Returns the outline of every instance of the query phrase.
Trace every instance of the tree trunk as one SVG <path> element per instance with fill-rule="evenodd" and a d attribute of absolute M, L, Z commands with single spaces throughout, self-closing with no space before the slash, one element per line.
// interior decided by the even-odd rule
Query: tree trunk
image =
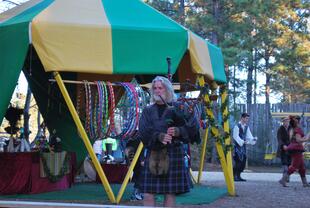
<path fill-rule="evenodd" d="M 265 64 L 266 76 L 265 91 L 265 100 L 266 98 L 265 104 L 269 105 L 270 103 L 270 84 L 271 74 L 269 72 L 269 56 L 266 56 L 265 59 Z"/>
<path fill-rule="evenodd" d="M 254 104 L 258 103 L 257 102 L 257 50 L 255 47 L 254 52 L 254 96 L 253 94 L 254 100 Z"/>
<path fill-rule="evenodd" d="M 252 104 L 252 96 L 253 86 L 252 88 L 253 84 L 253 72 L 254 68 L 253 66 L 253 62 L 249 63 L 247 78 L 247 86 L 246 93 L 247 103 L 248 105 Z"/>
<path fill-rule="evenodd" d="M 219 4 L 220 6 L 219 0 L 213 0 L 213 18 L 215 19 L 216 25 L 218 25 L 220 21 L 220 13 Z M 218 45 L 218 34 L 216 30 L 214 29 L 212 33 L 212 37 L 211 40 L 213 44 Z"/>
<path fill-rule="evenodd" d="M 236 66 L 233 66 L 233 107 L 234 111 L 232 112 L 236 112 Z"/>
<path fill-rule="evenodd" d="M 270 98 L 270 85 L 271 75 L 269 71 L 270 71 L 269 66 L 270 68 L 269 60 L 270 56 L 268 55 L 266 55 L 264 59 L 265 59 L 266 80 L 265 88 L 265 92 L 266 102 L 265 101 L 266 107 L 266 114 L 268 117 L 268 119 L 266 119 L 266 126 L 267 124 L 266 135 L 268 140 L 266 142 L 272 143 L 272 132 L 273 126 L 271 113 Z"/>
<path fill-rule="evenodd" d="M 267 72 L 266 75 L 266 83 L 265 92 L 266 102 L 264 103 L 269 104 L 270 104 L 270 81 L 271 77 L 270 73 Z"/>
<path fill-rule="evenodd" d="M 178 10 L 179 14 L 179 23 L 183 25 L 184 25 L 185 21 L 185 5 L 184 0 L 179 0 L 179 12 Z"/>

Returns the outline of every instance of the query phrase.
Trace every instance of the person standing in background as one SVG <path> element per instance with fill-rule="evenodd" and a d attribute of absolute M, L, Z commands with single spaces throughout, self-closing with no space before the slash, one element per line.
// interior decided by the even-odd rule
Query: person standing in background
<path fill-rule="evenodd" d="M 277 139 L 278 143 L 277 156 L 278 157 L 281 159 L 281 162 L 283 170 L 283 174 L 282 178 L 286 173 L 287 175 L 289 165 L 291 164 L 291 158 L 289 154 L 285 149 L 289 145 L 290 141 L 289 136 L 289 117 L 284 117 L 282 120 L 282 124 L 279 128 L 277 132 Z M 287 183 L 289 180 L 288 178 L 288 180 Z"/>
<path fill-rule="evenodd" d="M 246 163 L 247 156 L 246 149 L 246 144 L 250 144 L 253 145 L 256 143 L 257 139 L 256 137 L 253 137 L 251 132 L 248 126 L 249 118 L 250 117 L 248 113 L 242 113 L 241 118 L 237 125 L 234 126 L 233 132 L 234 154 L 233 153 L 234 164 L 233 171 L 234 177 L 234 181 L 246 181 L 245 179 L 241 178 L 241 173 L 244 171 Z"/>

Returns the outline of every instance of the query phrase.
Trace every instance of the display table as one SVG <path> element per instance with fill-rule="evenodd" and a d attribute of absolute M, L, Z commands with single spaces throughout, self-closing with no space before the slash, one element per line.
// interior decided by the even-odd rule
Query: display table
<path fill-rule="evenodd" d="M 113 183 L 123 183 L 123 181 L 126 175 L 128 170 L 128 166 L 125 164 L 101 164 L 101 166 L 110 184 Z M 99 177 L 97 174 L 96 178 L 96 182 L 101 182 Z"/>
<path fill-rule="evenodd" d="M 74 181 L 74 177 L 76 169 L 76 156 L 74 153 L 70 153 L 70 165 L 69 163 L 70 172 L 62 177 L 59 181 L 55 182 L 50 182 L 48 178 L 40 178 L 40 152 L 25 152 L 23 153 L 0 153 L 0 194 L 23 194 L 27 193 L 32 194 L 66 189 L 70 187 Z"/>

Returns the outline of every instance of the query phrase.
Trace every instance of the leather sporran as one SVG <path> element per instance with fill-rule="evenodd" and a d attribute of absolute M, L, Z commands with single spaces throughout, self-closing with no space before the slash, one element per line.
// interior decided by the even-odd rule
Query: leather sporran
<path fill-rule="evenodd" d="M 151 150 L 149 161 L 149 169 L 152 175 L 159 176 L 165 175 L 168 173 L 169 165 L 169 157 L 167 148 L 161 148 L 163 149 L 155 150 Z"/>

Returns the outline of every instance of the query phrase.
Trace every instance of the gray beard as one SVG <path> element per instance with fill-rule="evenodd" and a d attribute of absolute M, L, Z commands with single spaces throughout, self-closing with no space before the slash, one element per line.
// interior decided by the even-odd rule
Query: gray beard
<path fill-rule="evenodd" d="M 154 102 L 157 103 L 162 103 L 162 99 L 157 95 L 153 95 Z M 166 100 L 166 95 L 161 95 L 161 97 L 162 97 L 165 102 Z"/>

